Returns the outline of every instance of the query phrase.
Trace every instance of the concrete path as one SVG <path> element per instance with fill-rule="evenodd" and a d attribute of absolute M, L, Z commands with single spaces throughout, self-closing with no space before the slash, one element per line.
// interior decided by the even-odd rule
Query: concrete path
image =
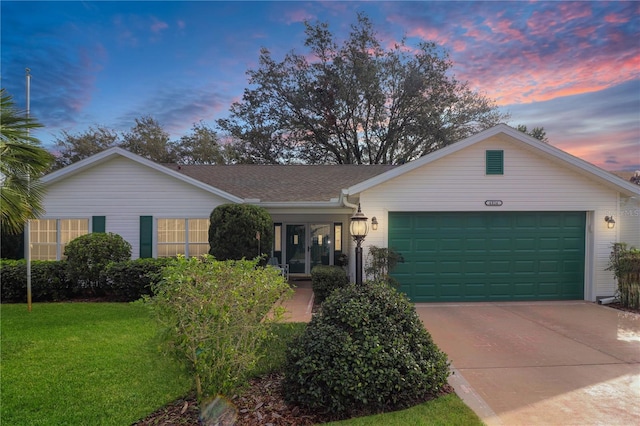
<path fill-rule="evenodd" d="M 308 322 L 311 320 L 314 294 L 313 293 L 310 281 L 292 281 L 291 285 L 295 292 L 293 297 L 285 302 L 284 306 L 287 311 L 285 315 L 285 321 L 292 322 Z"/>
<path fill-rule="evenodd" d="M 417 304 L 416 309 L 437 345 L 448 354 L 456 373 L 450 381 L 460 396 L 489 425 L 640 425 L 640 315 L 620 311 L 586 302 L 538 302 L 529 303 Z"/>

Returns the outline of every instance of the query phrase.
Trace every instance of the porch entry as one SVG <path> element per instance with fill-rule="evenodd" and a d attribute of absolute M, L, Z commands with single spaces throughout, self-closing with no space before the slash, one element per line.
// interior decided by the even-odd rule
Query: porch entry
<path fill-rule="evenodd" d="M 319 265 L 326 265 L 333 264 L 333 256 L 335 235 L 334 224 L 325 223 L 323 224 L 307 223 L 305 224 L 288 224 L 284 227 L 286 244 L 284 246 L 282 255 L 289 267 L 290 274 L 300 274 L 309 275 L 314 266 Z"/>

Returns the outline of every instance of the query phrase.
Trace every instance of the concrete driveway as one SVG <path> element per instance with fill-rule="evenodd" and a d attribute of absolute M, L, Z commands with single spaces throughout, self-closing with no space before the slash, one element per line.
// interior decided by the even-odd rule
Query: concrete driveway
<path fill-rule="evenodd" d="M 587 302 L 537 302 L 530 303 L 416 304 L 416 309 L 437 345 L 448 354 L 456 373 L 451 379 L 451 383 L 462 398 L 489 425 L 640 425 L 640 315 L 621 311 Z"/>

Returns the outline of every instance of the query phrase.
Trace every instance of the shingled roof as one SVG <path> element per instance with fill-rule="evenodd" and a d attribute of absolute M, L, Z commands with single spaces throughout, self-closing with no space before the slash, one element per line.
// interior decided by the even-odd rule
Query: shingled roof
<path fill-rule="evenodd" d="M 346 188 L 392 169 L 394 165 L 177 165 L 173 164 L 164 166 L 180 173 L 241 198 L 246 199 L 258 199 L 262 202 L 328 201 L 339 197 L 342 189 Z"/>

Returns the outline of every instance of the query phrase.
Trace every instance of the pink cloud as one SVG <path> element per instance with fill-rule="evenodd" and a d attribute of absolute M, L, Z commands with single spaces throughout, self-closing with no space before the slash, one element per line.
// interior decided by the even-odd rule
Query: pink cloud
<path fill-rule="evenodd" d="M 629 16 L 625 16 L 617 14 L 609 14 L 604 17 L 604 21 L 608 23 L 615 24 L 623 24 L 629 22 L 630 20 Z"/>
<path fill-rule="evenodd" d="M 169 27 L 167 23 L 162 21 L 157 20 L 156 18 L 152 18 L 153 22 L 150 28 L 152 32 L 157 33 L 161 32 Z"/>
<path fill-rule="evenodd" d="M 285 13 L 285 20 L 287 24 L 291 24 L 296 23 L 307 21 L 312 21 L 316 19 L 316 16 L 302 9 L 295 10 L 289 11 Z"/>

